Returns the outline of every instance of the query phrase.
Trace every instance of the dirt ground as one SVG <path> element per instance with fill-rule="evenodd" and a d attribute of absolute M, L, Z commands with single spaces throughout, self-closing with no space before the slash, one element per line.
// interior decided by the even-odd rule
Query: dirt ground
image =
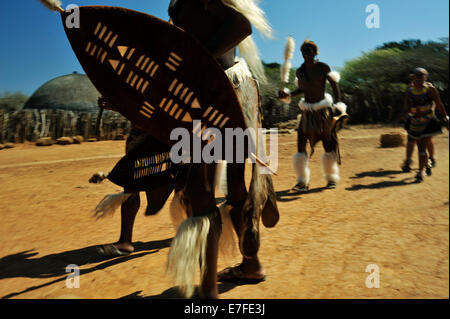
<path fill-rule="evenodd" d="M 274 179 L 281 219 L 274 229 L 261 228 L 261 242 L 260 257 L 266 270 L 267 280 L 257 285 L 219 284 L 220 298 L 245 299 L 362 298 L 449 298 L 449 150 L 448 131 L 436 138 L 437 168 L 420 184 L 414 184 L 415 172 L 401 173 L 400 166 L 404 158 L 404 148 L 379 148 L 380 133 L 404 132 L 399 128 L 351 126 L 340 133 L 342 162 L 341 181 L 336 190 L 325 190 L 320 164 L 323 149 L 319 144 L 311 160 L 311 192 L 297 196 L 287 191 L 296 183 L 291 158 L 296 150 L 296 134 L 279 135 L 279 176 Z M 97 222 L 92 216 L 93 209 L 104 196 L 122 190 L 108 181 L 99 185 L 89 184 L 88 179 L 95 171 L 110 171 L 124 152 L 124 141 L 105 141 L 78 145 L 42 147 L 26 144 L 0 151 L 0 217 L 0 298 L 179 298 L 177 291 L 165 276 L 165 266 L 171 240 L 175 233 L 169 217 L 168 204 L 157 216 L 145 217 L 146 198 L 141 194 L 142 204 L 135 223 L 134 238 L 136 251 L 128 256 L 106 260 L 98 258 L 96 247 L 101 244 L 115 242 L 119 237 L 120 213 Z M 71 264 L 80 266 L 79 288 L 68 289 L 66 267 Z M 380 288 L 366 288 L 367 265 L 378 265 Z M 232 257 L 220 257 L 218 270 L 240 262 L 239 254 Z M 417 168 L 417 149 L 414 155 L 413 168 Z"/>

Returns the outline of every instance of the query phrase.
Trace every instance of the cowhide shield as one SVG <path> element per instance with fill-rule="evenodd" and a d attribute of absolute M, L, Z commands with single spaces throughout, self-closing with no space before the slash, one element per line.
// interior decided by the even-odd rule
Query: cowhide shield
<path fill-rule="evenodd" d="M 183 127 L 193 134 L 199 136 L 209 128 L 213 127 L 219 129 L 224 134 L 225 128 L 241 128 L 245 130 L 246 126 L 240 104 L 232 85 L 219 64 L 195 38 L 177 27 L 157 18 L 147 14 L 123 8 L 102 6 L 81 6 L 80 11 L 80 28 L 67 28 L 64 23 L 69 13 L 61 13 L 66 33 L 73 49 L 85 72 L 99 92 L 119 108 L 119 112 L 128 119 L 144 129 L 164 144 L 172 145 L 178 141 L 170 141 L 170 133 L 174 128 Z M 192 128 L 193 120 L 201 120 L 203 125 Z"/>
<path fill-rule="evenodd" d="M 115 166 L 108 175 L 108 179 L 112 182 L 130 191 L 150 191 L 157 188 L 166 187 L 174 184 L 176 176 L 183 165 L 174 164 L 171 160 L 170 155 L 170 150 L 168 146 L 160 142 L 147 133 Z"/>

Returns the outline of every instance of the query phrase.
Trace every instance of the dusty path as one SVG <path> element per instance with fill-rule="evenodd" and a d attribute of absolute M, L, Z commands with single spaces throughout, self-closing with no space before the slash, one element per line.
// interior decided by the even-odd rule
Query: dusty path
<path fill-rule="evenodd" d="M 322 189 L 325 183 L 321 175 L 320 160 L 322 150 L 319 144 L 311 161 L 312 181 L 310 194 L 297 195 L 287 192 L 295 180 L 292 168 L 292 156 L 296 149 L 296 134 L 282 135 L 279 139 L 279 176 L 274 178 L 282 218 L 275 229 L 262 229 L 262 244 L 260 255 L 267 272 L 267 281 L 257 285 L 219 284 L 221 298 L 449 298 L 449 156 L 448 131 L 436 139 L 438 166 L 423 184 L 413 184 L 414 173 L 402 174 L 399 168 L 404 156 L 404 148 L 383 149 L 378 146 L 380 133 L 401 130 L 393 129 L 351 127 L 341 133 L 342 180 L 335 191 Z M 108 260 L 98 260 L 95 245 L 113 242 L 119 237 L 120 214 L 97 222 L 92 217 L 92 210 L 105 194 L 120 191 L 119 187 L 107 182 L 101 185 L 92 185 L 86 182 L 95 171 L 110 171 L 124 150 L 124 141 L 107 141 L 77 145 L 40 148 L 30 145 L 19 145 L 15 148 L 0 151 L 1 218 L 0 231 L 0 298 L 51 298 L 70 297 L 93 298 L 173 298 L 178 296 L 170 281 L 164 277 L 165 262 L 174 231 L 170 221 L 167 205 L 158 216 L 144 217 L 145 197 L 136 221 L 134 235 L 136 252 L 129 256 Z M 81 272 L 79 289 L 67 289 L 65 267 L 70 264 L 79 265 Z M 380 270 L 380 289 L 368 289 L 365 284 L 368 275 L 365 271 L 368 264 L 377 264 Z M 219 259 L 220 268 L 238 263 L 239 256 Z"/>

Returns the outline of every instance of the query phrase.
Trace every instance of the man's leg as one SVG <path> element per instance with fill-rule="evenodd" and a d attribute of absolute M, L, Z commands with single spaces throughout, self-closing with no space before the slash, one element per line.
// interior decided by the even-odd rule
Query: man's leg
<path fill-rule="evenodd" d="M 337 152 L 337 142 L 330 136 L 323 139 L 323 145 L 325 152 L 322 157 L 322 166 L 324 177 L 327 182 L 327 186 L 325 187 L 332 189 L 336 188 L 336 183 L 340 180 L 339 171 L 338 157 Z"/>
<path fill-rule="evenodd" d="M 232 221 L 233 227 L 239 240 L 239 246 L 242 256 L 242 261 L 237 267 L 229 267 L 218 273 L 217 281 L 258 281 L 263 280 L 265 276 L 264 271 L 257 254 L 260 246 L 259 233 L 246 235 L 245 233 L 249 226 L 243 221 L 246 214 L 249 219 L 255 216 L 248 216 L 255 213 L 255 208 L 250 205 L 245 205 L 248 194 L 245 184 L 245 164 L 233 163 L 227 165 L 227 172 L 228 192 L 225 213 L 229 213 Z M 259 218 L 254 218 L 251 222 L 259 222 Z M 256 228 L 259 230 L 259 223 Z M 245 211 L 243 209 L 253 211 Z"/>
<path fill-rule="evenodd" d="M 126 189 L 123 193 L 129 197 L 121 204 L 121 231 L 119 240 L 116 243 L 112 244 L 105 245 L 98 247 L 98 251 L 102 256 L 107 257 L 116 257 L 126 255 L 131 253 L 135 250 L 132 244 L 132 234 L 134 222 L 135 218 L 140 206 L 140 196 L 139 192 L 129 192 L 128 193 Z"/>
<path fill-rule="evenodd" d="M 310 170 L 308 166 L 309 160 L 306 150 L 307 139 L 303 132 L 302 133 L 301 122 L 298 127 L 297 138 L 297 142 L 298 152 L 294 155 L 293 160 L 294 169 L 296 173 L 297 177 L 296 185 L 294 186 L 292 190 L 301 192 L 308 191 L 309 187 L 310 177 Z"/>
<path fill-rule="evenodd" d="M 171 248 L 169 253 L 168 268 L 168 273 L 174 278 L 176 286 L 179 286 L 186 297 L 191 297 L 193 292 L 194 280 L 196 272 L 196 266 L 200 261 L 201 279 L 200 289 L 201 297 L 208 298 L 218 298 L 217 277 L 218 244 L 221 232 L 221 223 L 220 214 L 216 206 L 214 190 L 215 164 L 191 164 L 186 183 L 183 193 L 184 201 L 189 218 L 184 221 L 178 229 L 176 236 L 172 242 Z"/>
<path fill-rule="evenodd" d="M 426 144 L 429 157 L 429 166 L 432 168 L 434 168 L 436 164 L 435 153 L 434 143 L 432 137 L 431 137 L 427 139 L 427 143 Z"/>
<path fill-rule="evenodd" d="M 416 176 L 416 181 L 420 183 L 424 180 L 423 179 L 424 171 L 428 163 L 428 156 L 426 150 L 426 139 L 422 138 L 417 141 L 417 142 L 419 154 L 419 170 Z"/>
<path fill-rule="evenodd" d="M 412 162 L 412 157 L 414 149 L 416 142 L 415 140 L 408 136 L 407 144 L 406 149 L 406 159 L 403 165 L 402 166 L 402 171 L 405 172 L 409 172 L 411 171 L 411 167 L 410 166 Z"/>
<path fill-rule="evenodd" d="M 119 240 L 115 245 L 119 250 L 124 251 L 133 252 L 134 248 L 132 245 L 132 236 L 135 218 L 140 207 L 140 196 L 139 192 L 134 192 L 121 206 L 121 232 Z"/>

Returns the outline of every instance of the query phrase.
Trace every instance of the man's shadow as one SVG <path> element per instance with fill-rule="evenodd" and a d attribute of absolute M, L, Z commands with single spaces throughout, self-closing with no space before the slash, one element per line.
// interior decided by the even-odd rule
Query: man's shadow
<path fill-rule="evenodd" d="M 397 175 L 406 174 L 402 171 L 386 170 L 381 169 L 374 171 L 370 171 L 358 173 L 354 176 L 350 177 L 350 179 L 358 179 L 366 177 L 388 177 L 392 179 L 395 178 L 393 175 Z"/>
<path fill-rule="evenodd" d="M 305 195 L 322 192 L 328 189 L 325 187 L 318 187 L 320 188 L 309 189 L 311 190 L 301 192 L 290 189 L 285 190 L 276 192 L 277 201 L 282 202 L 289 202 L 301 199 L 301 195 Z"/>
<path fill-rule="evenodd" d="M 33 250 L 29 250 L 3 257 L 0 260 L 0 279 L 20 277 L 33 278 L 58 278 L 53 281 L 40 285 L 28 288 L 24 291 L 10 294 L 1 298 L 10 298 L 21 294 L 27 292 L 51 285 L 57 282 L 66 280 L 66 267 L 70 265 L 82 266 L 93 263 L 101 263 L 90 268 L 80 270 L 80 276 L 89 273 L 100 270 L 134 259 L 158 252 L 159 250 L 170 246 L 172 238 L 169 239 L 145 242 L 134 242 L 135 252 L 127 256 L 111 258 L 107 258 L 100 255 L 97 250 L 98 246 L 93 246 L 45 256 L 38 258 L 32 258 L 39 254 Z"/>
<path fill-rule="evenodd" d="M 142 296 L 142 291 L 138 291 L 120 298 L 118 299 L 184 299 L 186 298 L 182 295 L 177 287 L 173 287 L 163 291 L 160 295 L 146 296 Z M 227 292 L 235 288 L 236 287 L 244 285 L 248 285 L 250 283 L 239 283 L 223 282 L 218 284 L 218 290 L 219 294 Z M 191 299 L 200 299 L 199 288 L 200 287 L 196 286 L 195 291 Z"/>
<path fill-rule="evenodd" d="M 393 187 L 410 185 L 417 183 L 413 177 L 408 177 L 398 181 L 387 180 L 366 185 L 359 184 L 353 185 L 350 187 L 346 188 L 346 190 L 351 191 L 355 191 L 363 189 L 377 189 L 389 187 Z M 394 179 L 396 177 L 393 175 L 400 175 L 406 173 L 402 171 L 386 170 L 380 169 L 375 171 L 370 171 L 359 173 L 349 179 L 358 179 L 366 177 L 386 177 L 390 179 Z"/>

